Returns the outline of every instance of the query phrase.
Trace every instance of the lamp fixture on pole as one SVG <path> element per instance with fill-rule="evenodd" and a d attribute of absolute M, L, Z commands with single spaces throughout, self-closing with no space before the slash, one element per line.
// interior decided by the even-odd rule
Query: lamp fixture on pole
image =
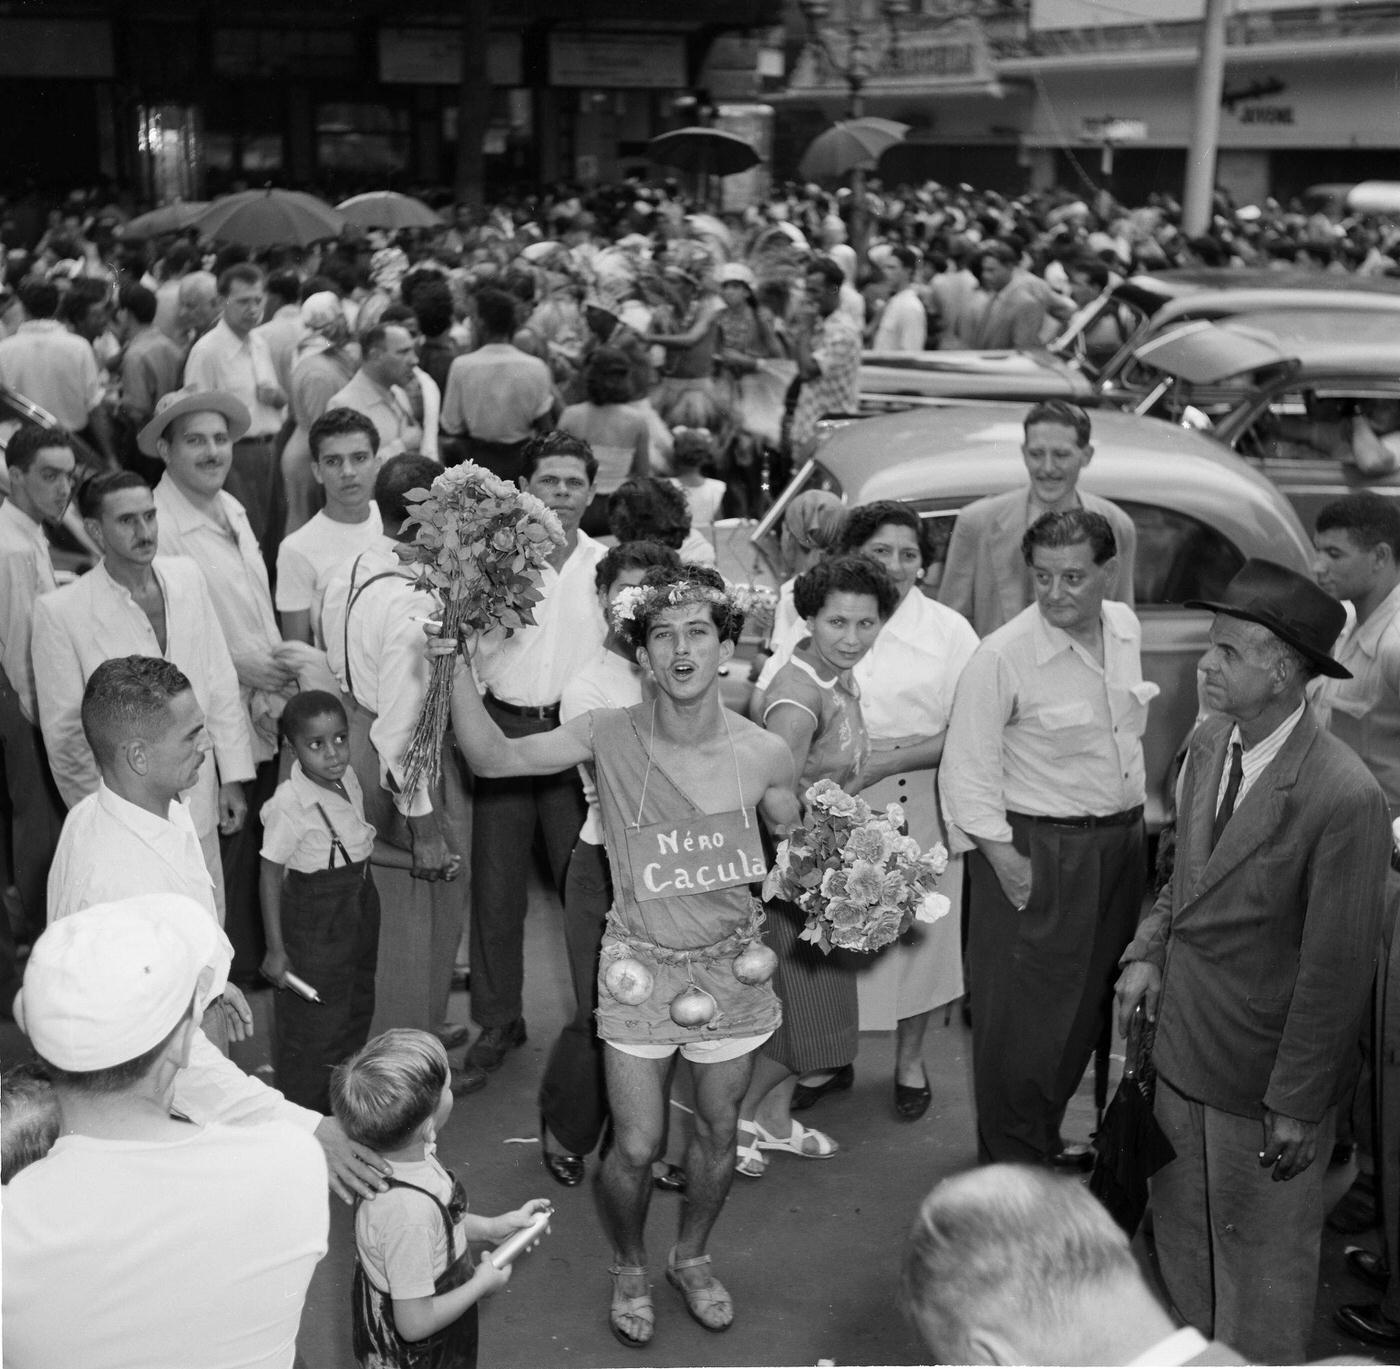
<path fill-rule="evenodd" d="M 809 30 L 809 40 L 821 53 L 831 70 L 839 75 L 847 89 L 846 118 L 859 119 L 865 115 L 864 86 L 897 43 L 900 21 L 911 12 L 910 0 L 798 0 Z M 865 171 L 857 166 L 852 175 L 852 245 L 860 261 L 865 259 L 866 237 Z"/>

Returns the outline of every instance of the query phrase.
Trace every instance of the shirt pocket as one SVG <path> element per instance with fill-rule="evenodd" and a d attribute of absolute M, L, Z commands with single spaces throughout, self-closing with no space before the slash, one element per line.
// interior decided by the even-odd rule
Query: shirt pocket
<path fill-rule="evenodd" d="M 1149 681 L 1141 681 L 1127 687 L 1125 692 L 1123 713 L 1119 726 L 1130 735 L 1140 738 L 1145 734 L 1150 702 L 1161 693 L 1158 685 Z"/>
<path fill-rule="evenodd" d="M 1093 709 L 1087 701 L 1079 700 L 1069 703 L 1046 705 L 1036 711 L 1036 720 L 1045 731 L 1050 746 L 1058 757 L 1064 758 L 1096 752 L 1100 749 Z"/>

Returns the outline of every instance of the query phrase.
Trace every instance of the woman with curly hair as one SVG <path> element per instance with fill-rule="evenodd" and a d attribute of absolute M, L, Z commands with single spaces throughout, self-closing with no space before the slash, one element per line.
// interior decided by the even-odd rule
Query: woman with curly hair
<path fill-rule="evenodd" d="M 772 682 L 762 719 L 766 729 L 783 739 L 792 754 L 798 798 L 819 779 L 829 779 L 854 794 L 864 788 L 869 748 L 853 673 L 898 605 L 899 595 L 884 568 L 864 556 L 842 555 L 820 562 L 796 579 L 794 601 L 808 633 Z M 783 1024 L 762 1048 L 740 1114 L 736 1170 L 756 1179 L 767 1169 L 763 1151 L 782 1151 L 808 1158 L 828 1158 L 839 1148 L 831 1136 L 804 1127 L 790 1115 L 793 1091 L 803 1073 L 837 1069 L 853 1059 L 859 1041 L 855 965 L 845 952 L 824 953 L 799 935 L 806 918 L 790 901 L 769 900 L 765 937 L 780 961 L 774 983 L 783 1007 Z"/>

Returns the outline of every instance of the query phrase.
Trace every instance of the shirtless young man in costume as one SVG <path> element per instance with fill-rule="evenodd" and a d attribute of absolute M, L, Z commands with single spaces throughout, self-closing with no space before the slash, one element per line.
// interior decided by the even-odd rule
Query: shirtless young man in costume
<path fill-rule="evenodd" d="M 749 1083 L 755 1051 L 778 1025 L 782 1013 L 769 983 L 745 984 L 734 974 L 733 961 L 759 935 L 760 909 L 747 888 L 764 877 L 758 813 L 776 838 L 799 820 L 791 755 L 780 739 L 721 707 L 718 670 L 732 655 L 744 618 L 714 571 L 651 571 L 647 584 L 618 596 L 613 621 L 657 684 L 657 699 L 625 709 L 595 710 L 551 732 L 507 740 L 490 718 L 462 667 L 452 709 L 455 736 L 474 772 L 492 777 L 554 773 L 585 762 L 594 768 L 615 892 L 599 972 L 622 958 L 640 959 L 654 977 L 652 992 L 641 1004 L 625 1005 L 600 985 L 599 1034 L 606 1043 L 605 1071 L 615 1139 L 599 1175 L 600 1205 L 616 1258 L 610 1324 L 619 1341 L 636 1348 L 651 1341 L 654 1319 L 643 1245 L 653 1162 L 660 1154 L 670 1059 L 677 1049 L 695 1066 L 696 1124 L 684 1163 L 690 1181 L 667 1271 L 693 1318 L 710 1331 L 726 1330 L 734 1318 L 731 1297 L 709 1270 L 708 1237 L 732 1183 L 739 1104 Z M 708 1022 L 682 1027 L 669 1016 L 672 999 L 692 984 L 713 996 L 718 1009 Z"/>

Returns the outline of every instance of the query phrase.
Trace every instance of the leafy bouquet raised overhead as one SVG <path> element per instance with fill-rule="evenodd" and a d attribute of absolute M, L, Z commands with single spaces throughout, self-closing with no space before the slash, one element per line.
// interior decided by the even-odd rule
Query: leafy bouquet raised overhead
<path fill-rule="evenodd" d="M 564 544 L 564 532 L 555 514 L 537 498 L 473 463 L 464 463 L 441 473 L 428 489 L 410 489 L 405 498 L 413 504 L 406 523 L 416 526 L 413 546 L 418 588 L 437 594 L 443 605 L 441 635 L 460 639 L 464 631 L 486 632 L 498 627 L 508 634 L 534 622 L 533 607 L 541 600 L 541 572 L 554 550 Z M 447 655 L 434 658 L 424 704 L 403 760 L 406 785 L 412 789 L 423 777 L 433 784 L 438 777 L 442 742 L 449 716 L 455 659 Z"/>
<path fill-rule="evenodd" d="M 764 898 L 783 897 L 793 901 L 807 916 L 801 938 L 816 943 L 825 953 L 834 948 L 874 952 L 898 939 L 915 921 L 931 923 L 946 915 L 952 904 L 935 888 L 948 863 L 948 853 L 940 843 L 925 853 L 904 831 L 905 815 L 897 803 L 877 813 L 861 798 L 849 795 L 831 780 L 823 778 L 806 791 L 807 816 L 805 825 L 794 829 L 779 846 L 763 890 Z"/>

